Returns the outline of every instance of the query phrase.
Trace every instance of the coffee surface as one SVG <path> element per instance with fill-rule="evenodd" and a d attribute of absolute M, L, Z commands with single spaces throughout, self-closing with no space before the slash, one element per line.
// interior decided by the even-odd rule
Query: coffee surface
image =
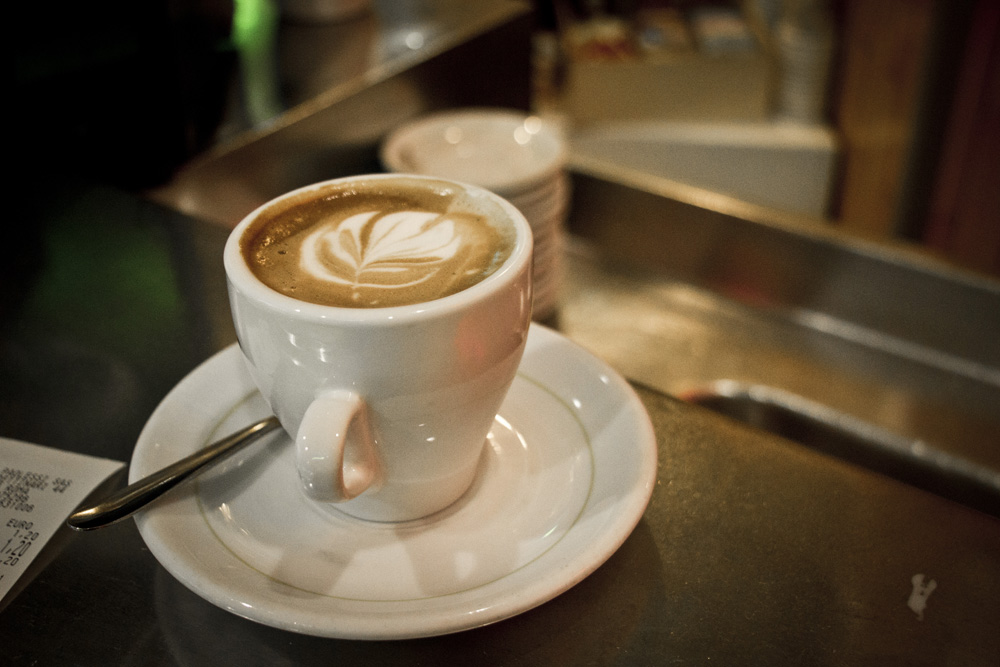
<path fill-rule="evenodd" d="M 361 308 L 386 307 L 420 303 L 451 295 L 478 283 L 498 269 L 513 251 L 515 231 L 499 207 L 452 184 L 397 179 L 362 181 L 332 186 L 278 202 L 265 209 L 241 236 L 241 251 L 252 272 L 267 286 L 290 297 L 322 305 Z"/>

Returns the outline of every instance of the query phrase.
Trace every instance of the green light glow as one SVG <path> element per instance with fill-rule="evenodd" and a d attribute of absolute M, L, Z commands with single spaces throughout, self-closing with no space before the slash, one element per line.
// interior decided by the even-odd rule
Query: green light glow
<path fill-rule="evenodd" d="M 250 46 L 268 37 L 276 24 L 277 12 L 273 0 L 235 0 L 232 27 L 232 40 L 238 49 Z"/>
<path fill-rule="evenodd" d="M 275 0 L 235 0 L 233 19 L 232 42 L 237 51 L 240 63 L 244 102 L 249 119 L 256 125 L 267 122 L 281 113 L 282 109 L 278 85 L 277 58 L 275 48 L 279 18 Z"/>

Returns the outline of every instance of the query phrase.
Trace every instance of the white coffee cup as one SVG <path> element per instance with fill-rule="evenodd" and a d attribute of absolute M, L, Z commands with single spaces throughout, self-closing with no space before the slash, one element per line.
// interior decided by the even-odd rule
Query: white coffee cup
<path fill-rule="evenodd" d="M 515 375 L 527 337 L 531 314 L 531 229 L 520 212 L 505 200 L 481 188 L 422 176 L 382 174 L 338 179 L 296 190 L 263 205 L 235 226 L 224 252 L 234 325 L 252 378 L 287 432 L 296 439 L 297 463 L 302 489 L 312 500 L 333 503 L 348 515 L 376 521 L 402 521 L 425 517 L 454 503 L 472 484 L 488 432 Z M 394 181 L 429 187 L 455 187 L 514 229 L 513 248 L 504 263 L 485 279 L 457 293 L 411 305 L 359 308 L 320 305 L 287 296 L 265 285 L 248 266 L 239 242 L 247 229 L 273 207 L 327 187 L 358 183 L 392 185 Z"/>

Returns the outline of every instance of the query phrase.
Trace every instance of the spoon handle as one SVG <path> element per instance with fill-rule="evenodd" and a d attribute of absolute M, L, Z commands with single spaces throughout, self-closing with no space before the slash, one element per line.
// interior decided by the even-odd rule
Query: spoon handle
<path fill-rule="evenodd" d="M 170 465 L 163 469 L 129 485 L 94 506 L 78 510 L 69 516 L 66 523 L 75 530 L 90 530 L 109 525 L 128 517 L 182 482 L 192 477 L 227 455 L 237 451 L 280 427 L 278 420 L 272 416 L 242 429 Z"/>

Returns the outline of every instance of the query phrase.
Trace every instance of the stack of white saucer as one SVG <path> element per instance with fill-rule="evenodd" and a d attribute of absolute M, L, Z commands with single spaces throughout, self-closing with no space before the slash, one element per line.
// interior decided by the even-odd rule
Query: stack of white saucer
<path fill-rule="evenodd" d="M 531 225 L 534 237 L 534 319 L 543 320 L 554 314 L 562 280 L 562 250 L 570 191 L 565 167 L 566 149 L 560 133 L 538 117 L 514 111 L 490 109 L 467 109 L 428 115 L 398 128 L 383 143 L 381 157 L 383 164 L 393 172 L 433 175 L 484 187 L 505 198 L 519 209 Z"/>

